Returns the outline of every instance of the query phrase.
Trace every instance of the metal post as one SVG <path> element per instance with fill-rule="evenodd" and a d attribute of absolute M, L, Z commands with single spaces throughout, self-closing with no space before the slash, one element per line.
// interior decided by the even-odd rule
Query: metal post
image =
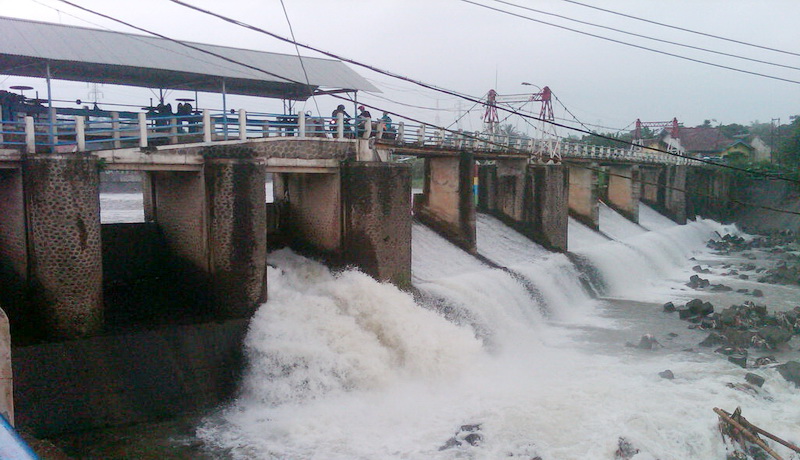
<path fill-rule="evenodd" d="M 139 144 L 140 148 L 146 148 L 148 145 L 147 119 L 145 113 L 139 113 L 138 116 L 139 138 Z"/>
<path fill-rule="evenodd" d="M 247 139 L 247 121 L 246 117 L 247 115 L 245 109 L 239 109 L 238 115 L 239 117 L 239 140 L 243 140 L 243 141 Z"/>
<path fill-rule="evenodd" d="M 202 113 L 203 135 L 203 141 L 206 143 L 210 143 L 212 140 L 212 129 L 210 113 L 209 109 L 203 109 Z"/>
<path fill-rule="evenodd" d="M 227 115 L 226 90 L 226 85 L 224 77 L 222 80 L 222 91 L 223 113 L 223 136 L 224 140 L 228 140 L 228 130 L 227 126 L 228 122 Z"/>
<path fill-rule="evenodd" d="M 25 116 L 25 129 L 26 149 L 26 153 L 32 154 L 35 153 L 35 130 L 34 119 L 30 116 Z"/>
<path fill-rule="evenodd" d="M 115 149 L 121 148 L 120 134 L 120 130 L 119 113 L 117 112 L 111 112 L 112 126 L 112 135 L 114 140 L 113 145 Z"/>
<path fill-rule="evenodd" d="M 306 137 L 306 121 L 305 114 L 303 111 L 299 111 L 298 114 L 298 135 L 301 139 L 302 138 Z"/>
<path fill-rule="evenodd" d="M 85 129 L 84 120 L 84 116 L 74 116 L 75 123 L 76 137 L 77 148 L 78 152 L 82 152 L 86 151 Z"/>
<path fill-rule="evenodd" d="M 56 122 L 55 115 L 55 111 L 52 106 L 51 79 L 52 78 L 51 73 L 49 62 L 46 62 L 46 83 L 47 87 L 48 107 L 48 142 L 53 148 L 55 151 L 54 126 Z"/>

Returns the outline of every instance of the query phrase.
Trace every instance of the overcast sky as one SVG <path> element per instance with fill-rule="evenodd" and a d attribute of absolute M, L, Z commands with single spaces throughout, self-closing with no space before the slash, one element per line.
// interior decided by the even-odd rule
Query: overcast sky
<path fill-rule="evenodd" d="M 637 118 L 647 121 L 678 120 L 691 127 L 713 118 L 715 124 L 767 122 L 776 117 L 786 124 L 790 115 L 800 114 L 800 84 L 734 72 L 626 46 L 497 12 L 458 0 L 284 0 L 298 41 L 439 86 L 480 97 L 493 87 L 502 95 L 533 90 L 521 82 L 549 87 L 574 116 L 588 124 L 624 129 Z M 639 17 L 800 54 L 800 1 L 784 0 L 578 0 L 585 3 Z M 655 42 L 508 6 L 508 2 L 639 34 L 800 68 L 800 57 L 731 43 L 628 19 L 558 0 L 469 0 L 540 20 L 696 59 L 800 82 L 800 71 L 726 57 Z M 79 4 L 177 39 L 277 52 L 296 53 L 291 46 L 163 0 L 71 0 Z M 350 66 L 382 90 L 380 95 L 359 94 L 361 100 L 447 126 L 474 104 Z M 130 32 L 126 27 L 73 8 L 56 0 L 0 0 L 0 11 L 6 16 Z M 186 0 L 191 3 L 283 35 L 290 34 L 279 0 Z M 103 85 L 101 103 L 153 96 L 147 91 Z M 54 87 L 57 99 L 87 98 L 87 85 L 60 83 Z M 228 105 L 261 111 L 281 109 L 280 102 L 241 98 Z M 0 88 L 32 82 L 44 94 L 44 82 L 11 76 L 0 76 Z M 460 122 L 463 129 L 480 129 L 481 109 L 475 109 Z M 318 98 L 319 109 L 326 115 L 340 102 L 330 98 Z M 221 106 L 216 97 L 203 95 L 202 106 Z M 555 102 L 556 118 L 573 118 Z M 385 98 L 439 111 L 398 105 L 380 98 Z M 538 105 L 528 104 L 523 108 L 538 113 Z M 525 132 L 523 121 L 508 119 Z M 304 108 L 317 112 L 310 100 Z"/>

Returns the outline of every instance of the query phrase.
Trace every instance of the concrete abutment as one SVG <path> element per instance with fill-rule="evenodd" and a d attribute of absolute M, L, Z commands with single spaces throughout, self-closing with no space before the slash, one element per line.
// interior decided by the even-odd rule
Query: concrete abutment
<path fill-rule="evenodd" d="M 608 205 L 633 222 L 638 224 L 639 218 L 640 180 L 640 172 L 638 166 L 624 165 L 612 165 L 608 167 L 608 186 L 607 195 Z"/>
<path fill-rule="evenodd" d="M 568 194 L 569 212 L 574 218 L 593 229 L 599 229 L 599 178 L 598 173 L 599 165 L 595 164 L 588 165 L 584 167 L 578 164 L 569 166 L 569 190 Z"/>
<path fill-rule="evenodd" d="M 569 172 L 564 165 L 528 165 L 526 160 L 498 160 L 496 164 L 481 166 L 479 173 L 479 209 L 495 216 L 505 223 L 534 241 L 552 250 L 559 251 L 567 251 Z"/>
<path fill-rule="evenodd" d="M 474 199 L 473 181 L 475 164 L 472 153 L 466 152 L 457 157 L 434 157 L 425 159 L 425 167 L 423 193 L 414 195 L 414 217 L 466 251 L 472 253 L 476 253 L 476 213 Z"/>

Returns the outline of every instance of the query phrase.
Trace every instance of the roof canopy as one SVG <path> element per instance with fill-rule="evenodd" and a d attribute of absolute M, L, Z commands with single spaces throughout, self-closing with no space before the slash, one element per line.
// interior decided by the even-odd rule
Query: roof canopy
<path fill-rule="evenodd" d="M 187 42 L 194 46 L 261 69 L 284 78 L 276 77 L 181 45 L 166 39 L 4 17 L 0 17 L 0 74 L 36 77 L 46 77 L 46 66 L 49 62 L 52 79 L 210 92 L 222 92 L 222 81 L 228 94 L 304 100 L 317 90 L 380 91 L 340 61 L 306 57 L 301 58 L 311 86 L 291 82 L 305 82 L 306 78 L 298 56 Z"/>

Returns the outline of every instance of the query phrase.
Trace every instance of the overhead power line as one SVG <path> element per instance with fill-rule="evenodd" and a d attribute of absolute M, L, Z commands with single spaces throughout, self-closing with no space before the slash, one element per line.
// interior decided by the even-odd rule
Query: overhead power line
<path fill-rule="evenodd" d="M 180 0 L 169 0 L 169 1 L 257 32 L 262 33 L 288 43 L 293 43 L 299 46 L 354 65 L 360 66 L 381 74 L 412 83 L 422 87 L 477 103 L 484 103 L 476 98 L 414 79 L 331 53 L 290 39 L 217 13 L 212 12 L 186 3 Z M 118 19 L 75 4 L 67 0 L 57 0 L 64 3 L 133 28 L 222 59 L 293 83 L 302 84 L 286 77 L 281 76 L 252 65 L 246 64 L 210 51 L 202 49 L 131 24 Z M 798 180 L 771 173 L 750 171 L 746 169 L 680 154 L 657 148 L 648 148 L 648 149 L 680 158 L 687 159 L 717 167 L 763 176 L 794 183 L 800 183 Z M 545 122 L 555 126 L 564 128 L 631 146 L 637 146 L 631 142 L 603 135 L 544 119 L 500 106 L 499 109 L 515 114 L 521 117 Z M 423 124 L 432 125 L 388 110 L 387 112 Z M 365 106 L 379 110 L 380 108 L 364 104 Z M 332 96 L 341 99 L 345 99 L 333 94 Z"/>
<path fill-rule="evenodd" d="M 491 0 L 495 2 L 533 12 L 562 19 L 573 22 L 616 32 L 623 34 L 658 42 L 710 53 L 763 64 L 795 70 L 800 70 L 799 67 L 762 60 L 739 55 L 673 41 L 658 38 L 628 31 L 621 29 L 572 18 L 567 16 L 520 5 L 503 0 Z"/>
<path fill-rule="evenodd" d="M 795 80 L 729 66 L 710 62 L 648 47 L 611 38 L 552 23 L 520 14 L 487 5 L 470 0 L 459 0 L 459 1 L 494 11 L 523 19 L 561 29 L 611 42 L 676 58 L 705 65 L 737 72 L 771 79 L 796 84 L 800 84 L 800 80 Z"/>
<path fill-rule="evenodd" d="M 566 2 L 616 15 L 643 22 L 699 35 L 742 45 L 789 55 L 800 56 L 800 53 L 793 52 L 765 46 L 716 35 L 681 27 L 655 21 L 603 8 L 596 6 L 583 3 L 573 0 L 561 0 Z"/>

